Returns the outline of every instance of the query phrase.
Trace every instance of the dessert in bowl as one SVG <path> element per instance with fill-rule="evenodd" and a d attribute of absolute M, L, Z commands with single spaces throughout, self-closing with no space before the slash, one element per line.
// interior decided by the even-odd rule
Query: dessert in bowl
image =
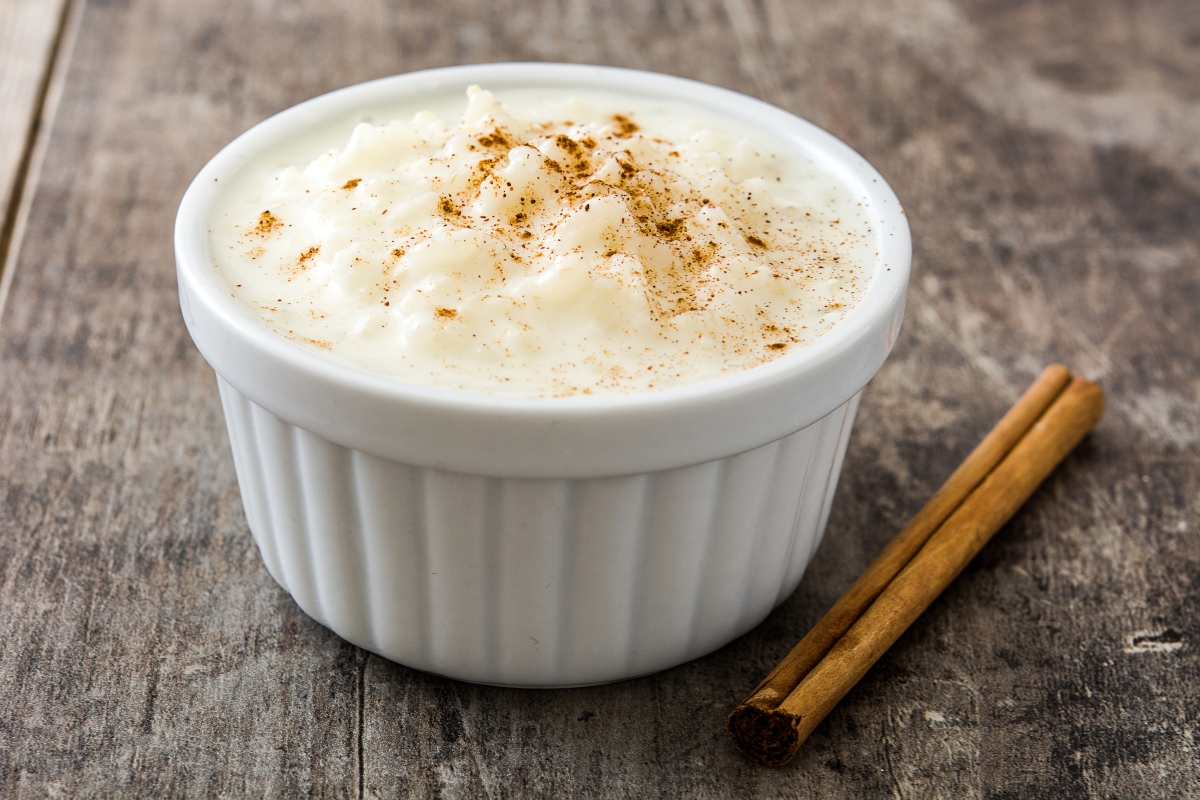
<path fill-rule="evenodd" d="M 860 392 L 886 357 L 900 327 L 911 248 L 903 211 L 882 177 L 852 150 L 808 122 L 752 98 L 679 78 L 618 69 L 552 64 L 472 65 L 403 75 L 340 90 L 287 110 L 238 137 L 200 172 L 181 204 L 175 234 L 181 305 L 191 334 L 218 377 L 248 521 L 270 572 L 305 611 L 355 644 L 416 668 L 470 681 L 521 686 L 569 686 L 611 681 L 660 670 L 709 652 L 753 627 L 795 588 L 822 534 Z"/>

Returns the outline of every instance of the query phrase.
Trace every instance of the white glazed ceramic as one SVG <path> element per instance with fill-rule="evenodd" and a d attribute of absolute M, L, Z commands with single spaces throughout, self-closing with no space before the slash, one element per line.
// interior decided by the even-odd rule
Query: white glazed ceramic
<path fill-rule="evenodd" d="M 710 652 L 752 628 L 793 591 L 822 535 L 861 390 L 886 358 L 900 328 L 911 253 L 908 227 L 896 197 L 879 174 L 845 144 L 800 118 L 744 95 L 669 76 L 610 68 L 551 64 L 468 65 L 396 76 L 335 91 L 282 112 L 241 135 L 203 168 L 182 200 L 174 233 L 181 304 L 192 338 L 218 375 L 237 472 L 250 527 L 270 572 L 306 612 L 355 644 L 412 667 L 469 681 L 520 686 L 568 686 L 614 681 L 667 668 Z M 653 393 L 547 399 L 494 397 L 409 384 L 344 365 L 299 347 L 256 320 L 225 289 L 208 252 L 206 225 L 221 183 L 248 161 L 316 127 L 387 117 L 387 109 L 461 92 L 472 82 L 493 89 L 545 86 L 603 89 L 694 103 L 766 130 L 827 166 L 868 205 L 881 240 L 880 266 L 858 307 L 816 343 L 757 368 L 708 382 Z"/>

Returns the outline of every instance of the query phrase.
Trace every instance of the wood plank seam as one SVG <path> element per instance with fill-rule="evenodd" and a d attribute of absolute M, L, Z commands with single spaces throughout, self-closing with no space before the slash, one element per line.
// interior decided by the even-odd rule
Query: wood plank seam
<path fill-rule="evenodd" d="M 41 76 L 7 206 L 2 210 L 3 216 L 0 226 L 0 318 L 7 299 L 13 268 L 19 253 L 24 224 L 34 192 L 26 193 L 26 187 L 36 187 L 38 168 L 53 126 L 53 118 L 69 58 L 70 47 L 63 47 L 73 42 L 85 0 L 67 0 L 63 4 Z"/>

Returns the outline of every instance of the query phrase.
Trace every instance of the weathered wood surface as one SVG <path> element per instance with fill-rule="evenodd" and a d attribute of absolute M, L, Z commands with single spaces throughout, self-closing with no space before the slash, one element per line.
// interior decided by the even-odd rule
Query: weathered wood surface
<path fill-rule="evenodd" d="M 1137 4 L 857 0 L 822 2 L 318 2 L 95 0 L 84 9 L 0 333 L 0 795 L 284 795 L 925 797 L 1200 796 L 1200 246 L 1200 4 L 1187 0 Z M 531 692 L 474 687 L 424 675 L 355 649 L 307 618 L 269 578 L 245 528 L 213 376 L 189 342 L 176 305 L 170 233 L 176 204 L 193 173 L 232 136 L 269 114 L 328 89 L 400 71 L 483 60 L 567 60 L 624 65 L 682 74 L 760 96 L 820 123 L 873 160 L 907 204 L 917 259 L 906 326 L 895 352 L 866 393 L 825 541 L 801 586 L 760 628 L 713 655 L 658 676 L 587 690 Z M 1110 393 L 1109 413 L 1094 434 L 816 732 L 790 767 L 772 771 L 740 760 L 722 734 L 723 716 L 809 626 L 927 497 L 1044 364 L 1058 359 L 1100 381 Z"/>
<path fill-rule="evenodd" d="M 17 208 L 31 163 L 32 145 L 36 138 L 56 43 L 64 21 L 65 0 L 0 0 L 0 265 L 4 264 L 18 219 Z"/>

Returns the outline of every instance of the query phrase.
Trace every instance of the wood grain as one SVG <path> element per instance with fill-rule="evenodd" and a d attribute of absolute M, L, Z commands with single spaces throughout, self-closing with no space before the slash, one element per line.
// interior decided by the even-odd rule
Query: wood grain
<path fill-rule="evenodd" d="M 57 43 L 61 37 L 67 4 L 66 0 L 0 0 L 0 267 L 4 267 L 17 224 L 18 206 L 26 180 Z"/>
<path fill-rule="evenodd" d="M 1200 272 L 1195 231 L 1200 223 L 1200 6 L 1188 0 L 1128 4 L 858 0 L 836 3 L 733 0 L 726 2 L 279 2 L 96 0 L 85 5 L 0 331 L 0 794 L 475 796 L 1198 796 L 1200 715 Z M 905 201 L 915 236 L 916 264 L 905 328 L 894 353 L 866 392 L 825 540 L 799 590 L 758 629 L 713 655 L 657 676 L 594 689 L 539 692 L 490 689 L 445 681 L 364 654 L 309 620 L 267 576 L 244 523 L 212 374 L 190 343 L 177 308 L 171 246 L 173 212 L 191 176 L 230 138 L 267 115 L 328 89 L 405 70 L 488 60 L 568 60 L 623 65 L 681 74 L 766 98 L 831 129 L 875 163 Z M 723 718 L 923 503 L 1038 372 L 1058 360 L 1102 383 L 1111 402 L 1104 422 L 816 731 L 789 767 L 773 772 L 745 762 L 724 739 Z"/>

